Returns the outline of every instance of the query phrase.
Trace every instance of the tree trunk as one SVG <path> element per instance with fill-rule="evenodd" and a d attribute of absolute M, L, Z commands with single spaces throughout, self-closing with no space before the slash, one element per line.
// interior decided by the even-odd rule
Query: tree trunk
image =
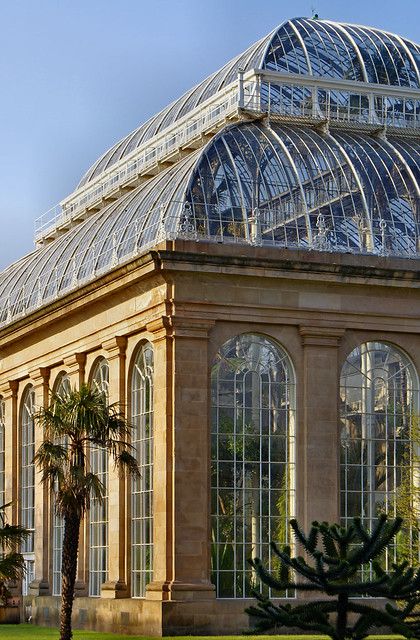
<path fill-rule="evenodd" d="M 347 626 L 348 602 L 349 597 L 347 593 L 340 593 L 338 596 L 337 608 L 337 612 L 336 631 L 337 636 L 340 640 L 344 640 L 346 636 Z"/>
<path fill-rule="evenodd" d="M 71 640 L 72 636 L 72 628 L 71 623 L 74 595 L 74 589 L 76 577 L 79 540 L 80 518 L 76 515 L 69 515 L 64 517 L 64 532 L 62 552 L 62 588 L 61 603 L 60 626 L 60 640 Z"/>

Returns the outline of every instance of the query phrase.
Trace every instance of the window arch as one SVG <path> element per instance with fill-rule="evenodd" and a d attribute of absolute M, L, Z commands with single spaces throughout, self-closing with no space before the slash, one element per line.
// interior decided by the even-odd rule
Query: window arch
<path fill-rule="evenodd" d="M 23 581 L 22 589 L 23 595 L 27 595 L 29 591 L 29 586 L 34 578 L 34 568 L 35 562 L 34 547 L 35 525 L 34 519 L 35 513 L 35 469 L 33 460 L 35 453 L 35 429 L 34 424 L 35 402 L 35 394 L 33 386 L 28 386 L 23 393 L 21 406 L 20 419 L 20 450 L 21 462 L 20 485 L 20 522 L 21 526 L 29 530 L 30 533 L 27 539 L 22 543 L 21 550 L 25 560 L 26 569 Z"/>
<path fill-rule="evenodd" d="M 411 474 L 413 458 L 413 430 L 416 423 L 418 410 L 418 378 L 414 366 L 405 354 L 392 345 L 378 342 L 367 342 L 355 348 L 346 359 L 341 372 L 340 390 L 341 440 L 341 520 L 345 526 L 356 516 L 361 517 L 369 528 L 373 527 L 380 513 L 387 512 L 394 517 L 400 510 L 399 496 L 407 479 L 406 473 Z M 397 539 L 396 545 L 385 561 L 394 559 L 399 544 Z"/>
<path fill-rule="evenodd" d="M 52 595 L 57 596 L 61 595 L 61 578 L 62 556 L 62 547 L 64 532 L 64 522 L 63 518 L 57 515 L 53 507 L 52 514 Z M 54 387 L 54 393 L 58 395 L 64 395 L 69 392 L 71 388 L 69 376 L 65 373 L 61 373 L 57 378 Z"/>
<path fill-rule="evenodd" d="M 154 365 L 153 348 L 148 342 L 140 347 L 135 360 L 131 377 L 131 420 L 133 427 L 132 443 L 135 448 L 135 454 L 139 465 L 140 477 L 132 479 L 131 564 L 131 580 L 133 597 L 145 597 L 146 585 L 152 580 L 153 562 L 153 383 Z"/>
<path fill-rule="evenodd" d="M 257 586 L 255 576 L 247 562 L 248 558 L 258 556 L 263 560 L 267 568 L 274 569 L 275 562 L 268 544 L 273 540 L 281 544 L 288 541 L 288 519 L 294 515 L 294 447 L 295 389 L 293 369 L 288 355 L 280 346 L 266 337 L 254 334 L 242 334 L 231 339 L 222 346 L 213 363 L 211 376 L 212 406 L 211 481 L 212 577 L 218 597 L 238 598 L 251 596 L 251 589 Z"/>
<path fill-rule="evenodd" d="M 0 506 L 5 505 L 5 440 L 5 403 L 2 396 L 0 396 Z"/>
<path fill-rule="evenodd" d="M 89 455 L 91 471 L 97 475 L 105 488 L 105 494 L 101 502 L 93 496 L 90 503 L 89 532 L 90 547 L 89 552 L 89 596 L 100 596 L 101 586 L 108 578 L 108 453 L 101 447 L 91 447 Z M 108 400 L 109 393 L 109 366 L 106 358 L 100 358 L 96 363 L 92 371 L 91 380 L 91 386 L 105 395 Z"/>

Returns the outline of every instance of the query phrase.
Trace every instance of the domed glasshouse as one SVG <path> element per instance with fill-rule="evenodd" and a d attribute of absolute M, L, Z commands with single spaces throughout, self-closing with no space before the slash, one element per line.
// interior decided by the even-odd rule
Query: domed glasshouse
<path fill-rule="evenodd" d="M 105 457 L 90 452 L 92 470 L 99 473 L 107 493 L 103 503 L 94 502 L 82 526 L 73 619 L 76 627 L 156 635 L 242 632 L 249 625 L 244 610 L 259 583 L 247 559 L 257 556 L 272 567 L 270 541 L 289 542 L 288 519 L 296 517 L 305 529 L 315 519 L 346 522 L 358 515 L 371 527 L 382 512 L 398 513 L 398 498 L 417 458 L 420 354 L 420 196 L 420 47 L 406 38 L 373 28 L 298 17 L 287 21 L 108 150 L 84 175 L 74 192 L 35 222 L 35 250 L 0 274 L 0 503 L 12 501 L 13 518 L 32 532 L 23 549 L 27 570 L 23 584 L 16 588 L 33 620 L 45 625 L 58 624 L 63 526 L 31 460 L 43 437 L 33 413 L 48 403 L 50 392 L 87 382 L 121 405 L 133 427 L 133 440 L 141 478 L 122 480 Z M 395 547 L 383 562 L 393 562 Z M 420 553 L 413 537 L 411 553 Z M 286 592 L 282 598 L 302 597 Z"/>

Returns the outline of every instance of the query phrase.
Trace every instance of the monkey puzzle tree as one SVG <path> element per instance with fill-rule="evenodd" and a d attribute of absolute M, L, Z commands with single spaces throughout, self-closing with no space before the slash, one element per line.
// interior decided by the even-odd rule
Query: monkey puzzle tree
<path fill-rule="evenodd" d="M 380 557 L 402 527 L 402 517 L 389 521 L 386 515 L 381 515 L 374 530 L 370 533 L 357 517 L 347 529 L 335 524 L 313 522 L 309 535 L 305 536 L 295 520 L 291 520 L 290 524 L 297 541 L 304 549 L 306 557 L 292 557 L 290 545 L 280 549 L 272 542 L 272 547 L 281 562 L 277 577 L 266 571 L 259 558 L 249 561 L 262 582 L 274 591 L 295 590 L 320 593 L 328 598 L 297 605 L 274 603 L 262 593 L 254 592 L 259 606 L 246 609 L 247 613 L 256 619 L 256 630 L 261 632 L 282 627 L 293 627 L 328 635 L 334 640 L 354 639 L 359 640 L 367 636 L 374 627 L 386 627 L 406 637 L 420 637 L 420 614 L 415 613 L 415 607 L 420 601 L 420 569 L 412 569 L 406 561 L 392 565 L 391 571 L 387 572 L 380 566 Z M 360 603 L 354 598 L 368 596 L 388 599 L 387 603 L 382 610 L 367 601 Z M 370 579 L 361 581 L 360 570 L 366 565 L 371 567 Z"/>
<path fill-rule="evenodd" d="M 104 498 L 105 488 L 99 478 L 90 468 L 88 451 L 90 447 L 100 448 L 109 454 L 120 472 L 128 472 L 135 475 L 139 474 L 137 461 L 132 454 L 132 448 L 129 442 L 130 427 L 114 405 L 108 405 L 106 395 L 83 384 L 79 390 L 65 390 L 60 394 L 53 394 L 49 407 L 41 409 L 36 418 L 44 430 L 44 439 L 35 456 L 35 461 L 42 473 L 42 482 L 48 486 L 54 497 L 55 512 L 64 520 L 64 534 L 62 548 L 62 586 L 60 626 L 60 640 L 70 640 L 72 636 L 71 619 L 73 605 L 78 553 L 80 524 L 85 512 L 89 509 L 91 497 L 101 500 Z"/>

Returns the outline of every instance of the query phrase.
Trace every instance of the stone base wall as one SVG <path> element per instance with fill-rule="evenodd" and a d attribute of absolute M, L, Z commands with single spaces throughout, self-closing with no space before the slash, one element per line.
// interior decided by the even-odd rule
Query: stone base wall
<path fill-rule="evenodd" d="M 145 635 L 159 637 L 170 635 L 207 635 L 240 634 L 249 627 L 248 617 L 244 612 L 245 607 L 253 601 L 205 600 L 191 602 L 183 601 L 154 601 L 138 599 L 119 599 L 115 600 L 90 598 L 75 598 L 73 612 L 73 628 L 78 629 L 124 633 L 132 635 Z M 38 625 L 57 628 L 59 623 L 60 597 L 40 596 L 32 600 L 32 622 Z"/>
<path fill-rule="evenodd" d="M 16 606 L 0 606 L 0 624 L 16 624 L 20 623 L 21 616 L 20 607 Z"/>

